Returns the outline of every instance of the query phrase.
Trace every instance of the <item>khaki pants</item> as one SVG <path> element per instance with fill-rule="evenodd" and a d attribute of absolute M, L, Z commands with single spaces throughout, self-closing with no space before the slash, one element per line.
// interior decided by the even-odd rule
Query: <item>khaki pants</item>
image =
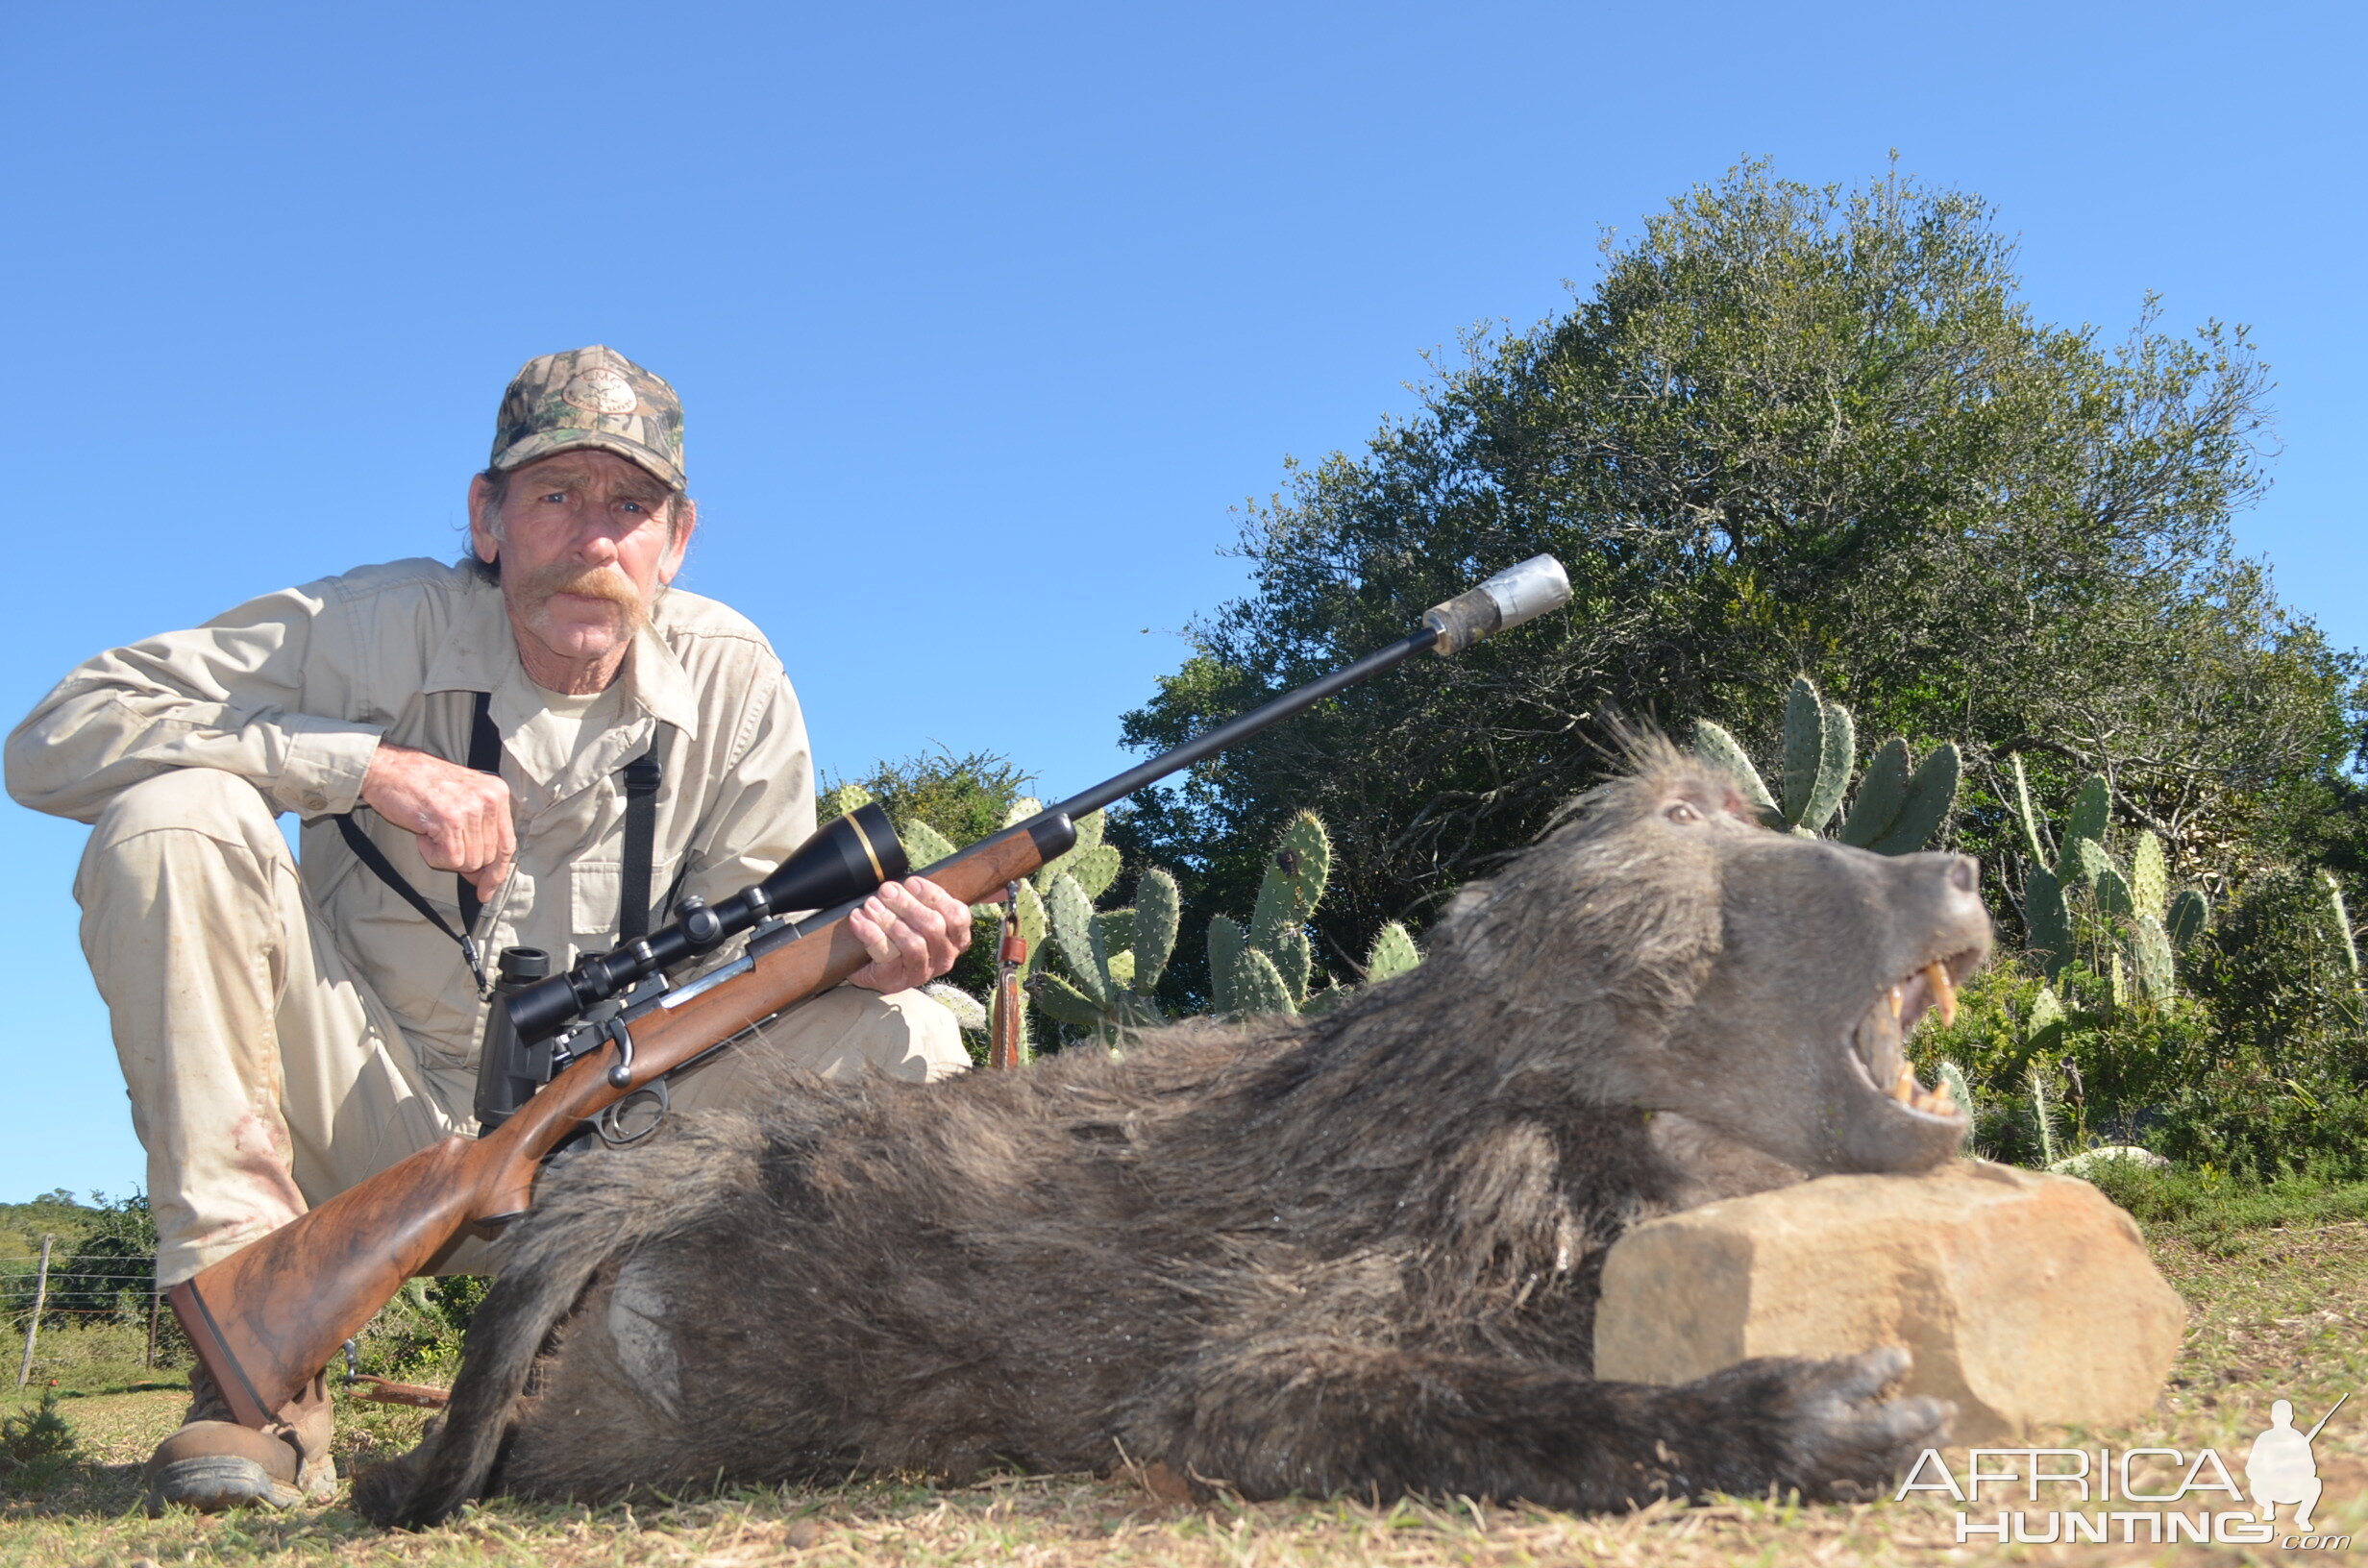
<path fill-rule="evenodd" d="M 473 1130 L 474 1071 L 428 1066 L 343 954 L 304 890 L 271 807 L 247 781 L 220 771 L 183 767 L 123 791 L 98 819 L 76 879 L 84 946 L 110 1017 L 138 1135 L 147 1152 L 150 1205 L 160 1231 L 159 1285 L 173 1286 L 357 1182 L 454 1133 Z M 843 986 L 782 1013 L 751 1040 L 678 1076 L 670 1086 L 677 1110 L 729 1103 L 753 1074 L 782 1061 L 834 1078 L 875 1067 L 909 1080 L 939 1079 L 969 1066 L 952 1015 L 917 992 L 881 995 Z M 449 1267 L 483 1266 L 481 1249 L 471 1243 Z"/>

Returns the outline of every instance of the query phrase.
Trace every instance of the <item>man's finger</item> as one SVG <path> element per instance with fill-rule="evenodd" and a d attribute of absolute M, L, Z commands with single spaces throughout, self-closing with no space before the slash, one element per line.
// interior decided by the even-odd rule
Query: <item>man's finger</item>
<path fill-rule="evenodd" d="M 851 914 L 849 923 L 875 963 L 883 966 L 893 963 L 899 955 L 899 947 L 889 933 L 893 919 L 876 897 Z"/>

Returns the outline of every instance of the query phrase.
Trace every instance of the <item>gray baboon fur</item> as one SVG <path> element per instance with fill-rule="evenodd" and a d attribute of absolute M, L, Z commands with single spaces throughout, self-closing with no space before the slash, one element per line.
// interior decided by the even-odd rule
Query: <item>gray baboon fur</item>
<path fill-rule="evenodd" d="M 1900 1060 L 1891 989 L 1920 1012 L 1928 964 L 1970 971 L 1990 941 L 1969 859 L 1941 853 L 1891 858 L 1766 831 L 1724 779 L 1650 742 L 1633 773 L 1600 788 L 1499 876 L 1463 890 L 1434 931 L 1426 963 L 1322 1018 L 1189 1023 L 1147 1038 L 1119 1060 L 1085 1051 L 930 1086 L 796 1082 L 749 1111 L 685 1117 L 633 1156 L 570 1161 L 550 1173 L 474 1326 L 442 1433 L 358 1489 L 373 1517 L 420 1526 L 488 1491 L 583 1498 L 897 1468 L 961 1478 L 992 1464 L 1072 1471 L 1135 1460 L 1249 1494 L 1434 1491 L 1597 1508 L 1706 1490 L 1848 1495 L 1870 1488 L 1946 1429 L 1947 1406 L 1881 1395 L 1906 1363 L 1896 1350 L 1833 1362 L 1760 1360 L 1674 1389 L 1592 1380 L 1591 1321 L 1604 1249 L 1631 1223 L 1696 1202 L 1828 1171 L 1923 1170 L 1953 1155 L 1965 1124 L 1886 1095 Z"/>

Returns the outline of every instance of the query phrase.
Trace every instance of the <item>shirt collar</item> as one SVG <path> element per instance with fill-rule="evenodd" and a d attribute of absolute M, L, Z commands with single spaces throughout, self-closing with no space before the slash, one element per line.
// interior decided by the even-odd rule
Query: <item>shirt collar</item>
<path fill-rule="evenodd" d="M 506 738 L 544 706 L 519 657 L 500 587 L 469 572 L 453 621 L 432 659 L 423 690 L 432 692 L 460 690 L 492 693 L 491 716 Z M 643 625 L 622 677 L 628 719 L 638 713 L 677 727 L 687 740 L 698 736 L 698 709 L 691 678 L 672 648 L 654 624 Z M 663 618 L 666 605 L 661 596 L 655 614 Z"/>

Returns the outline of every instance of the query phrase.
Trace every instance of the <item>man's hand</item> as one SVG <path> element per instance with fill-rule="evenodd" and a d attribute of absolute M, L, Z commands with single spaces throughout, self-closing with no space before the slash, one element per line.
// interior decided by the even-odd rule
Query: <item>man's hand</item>
<path fill-rule="evenodd" d="M 430 753 L 381 742 L 361 782 L 360 798 L 389 821 L 415 834 L 420 852 L 430 867 L 459 873 L 475 887 L 481 899 L 490 901 L 509 873 L 517 845 L 509 787 L 498 776 L 456 765 Z"/>
<path fill-rule="evenodd" d="M 972 941 L 972 917 L 968 908 L 928 879 L 916 877 L 885 884 L 847 919 L 874 961 L 850 978 L 853 985 L 882 992 L 911 989 L 946 973 Z"/>

